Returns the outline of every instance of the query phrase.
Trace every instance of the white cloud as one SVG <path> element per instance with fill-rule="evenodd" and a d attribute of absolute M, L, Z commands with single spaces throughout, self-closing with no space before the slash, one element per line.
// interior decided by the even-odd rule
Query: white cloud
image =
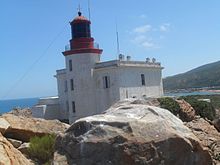
<path fill-rule="evenodd" d="M 133 32 L 138 33 L 145 33 L 151 30 L 152 28 L 152 26 L 147 24 L 147 25 L 140 26 L 135 28 L 133 31 Z"/>
<path fill-rule="evenodd" d="M 143 47 L 147 49 L 158 48 L 158 46 L 156 46 L 156 45 L 151 38 L 149 38 L 146 36 L 142 34 L 139 34 L 135 36 L 133 40 L 131 40 L 132 42 L 133 43 L 139 46 Z"/>
<path fill-rule="evenodd" d="M 135 38 L 131 41 L 134 43 L 139 43 L 143 42 L 147 40 L 147 37 L 144 35 L 139 35 L 135 36 Z"/>
<path fill-rule="evenodd" d="M 135 28 L 131 31 L 130 32 L 131 38 L 132 36 L 131 42 L 136 45 L 142 47 L 146 49 L 157 49 L 161 47 L 157 45 L 159 41 L 165 38 L 164 34 L 166 34 L 163 32 L 167 32 L 170 31 L 170 23 L 164 23 L 162 24 L 156 28 L 149 24 L 144 24 L 146 25 L 139 26 Z M 157 40 L 158 42 L 156 42 Z"/>
<path fill-rule="evenodd" d="M 162 24 L 160 27 L 160 31 L 162 32 L 166 32 L 170 30 L 170 24 L 168 23 L 164 23 L 166 24 Z"/>
<path fill-rule="evenodd" d="M 143 46 L 143 47 L 148 49 L 157 48 L 157 47 L 154 43 L 149 41 L 146 41 L 142 43 L 141 46 Z"/>
<path fill-rule="evenodd" d="M 144 19 L 148 17 L 144 14 L 142 14 L 138 17 L 142 19 Z"/>

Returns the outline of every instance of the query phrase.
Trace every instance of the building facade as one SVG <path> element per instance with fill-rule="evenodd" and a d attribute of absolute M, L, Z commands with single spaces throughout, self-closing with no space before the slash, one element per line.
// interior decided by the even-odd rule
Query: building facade
<path fill-rule="evenodd" d="M 148 58 L 146 61 L 131 61 L 129 56 L 125 59 L 123 55 L 120 55 L 118 60 L 103 62 L 100 61 L 100 57 L 103 51 L 94 45 L 94 40 L 91 36 L 90 26 L 91 22 L 87 19 L 79 12 L 77 17 L 70 23 L 72 32 L 72 38 L 70 41 L 70 49 L 67 49 L 63 54 L 65 58 L 66 68 L 61 70 L 57 70 L 56 78 L 57 78 L 59 102 L 60 104 L 61 114 L 65 120 L 65 118 L 69 119 L 70 124 L 79 118 L 100 113 L 108 108 L 117 101 L 132 97 L 134 98 L 160 97 L 163 95 L 162 74 L 162 66 L 154 60 L 150 61 Z"/>
<path fill-rule="evenodd" d="M 162 72 L 163 67 L 153 58 L 151 62 L 148 58 L 144 61 L 132 61 L 130 56 L 124 57 L 124 55 L 119 55 L 119 59 L 105 62 L 101 62 L 100 59 L 102 51 L 98 46 L 94 44 L 94 40 L 91 36 L 91 32 L 90 28 L 91 22 L 79 12 L 77 17 L 70 23 L 71 27 L 72 37 L 70 41 L 70 45 L 63 53 L 65 60 L 66 69 L 58 70 L 57 69 L 55 77 L 57 78 L 58 96 L 54 102 L 57 107 L 56 109 L 56 113 L 51 111 L 47 111 L 47 107 L 52 107 L 52 105 L 44 105 L 40 104 L 35 106 L 33 110 L 35 117 L 40 117 L 44 118 L 49 116 L 49 119 L 55 118 L 61 120 L 67 120 L 71 123 L 80 118 L 100 113 L 104 111 L 119 100 L 123 100 L 129 98 L 136 98 L 143 99 L 151 97 L 160 97 L 163 95 Z M 47 104 L 46 102 L 51 103 L 51 99 L 42 99 L 40 102 Z M 50 115 L 45 113 L 47 112 L 53 113 Z"/>

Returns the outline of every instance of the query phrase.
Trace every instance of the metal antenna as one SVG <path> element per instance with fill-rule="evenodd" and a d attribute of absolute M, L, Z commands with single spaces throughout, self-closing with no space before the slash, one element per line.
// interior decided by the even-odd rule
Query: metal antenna
<path fill-rule="evenodd" d="M 91 20 L 91 15 L 90 4 L 90 0 L 88 0 L 88 10 L 89 16 L 89 20 Z"/>
<path fill-rule="evenodd" d="M 117 46 L 117 57 L 120 53 L 120 49 L 119 40 L 119 34 L 118 30 L 117 19 L 116 20 L 116 32 Z"/>
<path fill-rule="evenodd" d="M 79 2 L 78 9 L 77 8 L 78 12 L 81 12 L 81 7 Z"/>
<path fill-rule="evenodd" d="M 82 15 L 81 11 L 81 7 L 79 2 L 79 5 L 77 9 L 78 11 L 78 15 L 81 16 Z"/>

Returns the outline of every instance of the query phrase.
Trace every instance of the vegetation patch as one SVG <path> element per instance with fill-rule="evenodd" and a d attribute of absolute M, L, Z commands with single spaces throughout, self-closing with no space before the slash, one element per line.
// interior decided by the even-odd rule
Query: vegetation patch
<path fill-rule="evenodd" d="M 173 98 L 168 97 L 164 97 L 162 98 L 158 98 L 158 100 L 160 103 L 161 108 L 167 109 L 168 110 L 175 115 L 179 114 L 180 110 L 180 106 L 179 105 Z"/>
<path fill-rule="evenodd" d="M 54 135 L 45 135 L 47 136 L 39 137 L 35 137 L 31 138 L 30 143 L 30 147 L 28 148 L 28 152 L 31 158 L 35 161 L 41 164 L 49 164 L 53 157 L 54 149 L 55 140 L 56 136 Z"/>
<path fill-rule="evenodd" d="M 164 79 L 163 80 L 164 89 L 167 90 L 186 89 L 193 88 L 212 87 L 216 86 L 217 88 L 220 84 L 220 61 L 216 62 L 205 65 L 199 67 L 185 73 L 176 75 L 174 76 L 168 77 Z"/>
<path fill-rule="evenodd" d="M 220 109 L 220 95 L 194 95 L 192 96 L 186 96 L 186 98 L 189 97 L 189 98 L 202 99 L 210 99 L 211 100 L 211 104 L 215 107 L 213 108 Z"/>
<path fill-rule="evenodd" d="M 183 99 L 191 105 L 195 110 L 196 114 L 202 116 L 200 117 L 206 118 L 210 120 L 214 120 L 216 115 L 216 112 L 214 107 L 211 103 L 204 101 L 200 101 L 194 96 L 183 96 L 185 97 L 181 97 L 178 99 Z"/>

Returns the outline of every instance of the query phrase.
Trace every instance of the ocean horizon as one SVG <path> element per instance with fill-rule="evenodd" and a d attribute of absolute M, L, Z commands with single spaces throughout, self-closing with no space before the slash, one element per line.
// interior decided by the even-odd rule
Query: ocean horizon
<path fill-rule="evenodd" d="M 24 98 L 22 99 L 16 99 L 4 100 L 0 100 L 0 114 L 2 114 L 10 111 L 14 109 L 12 108 L 30 108 L 36 104 L 37 104 L 37 103 L 39 99 L 40 98 Z"/>
<path fill-rule="evenodd" d="M 15 108 L 30 108 L 37 104 L 39 99 L 40 98 L 23 98 L 21 99 L 14 99 L 4 100 L 0 100 L 0 115 L 4 113 L 6 113 L 14 109 Z M 219 95 L 220 93 L 208 92 L 194 91 L 196 92 L 187 92 L 171 93 L 165 93 L 164 96 L 172 96 L 176 97 L 180 96 L 197 95 Z"/>

